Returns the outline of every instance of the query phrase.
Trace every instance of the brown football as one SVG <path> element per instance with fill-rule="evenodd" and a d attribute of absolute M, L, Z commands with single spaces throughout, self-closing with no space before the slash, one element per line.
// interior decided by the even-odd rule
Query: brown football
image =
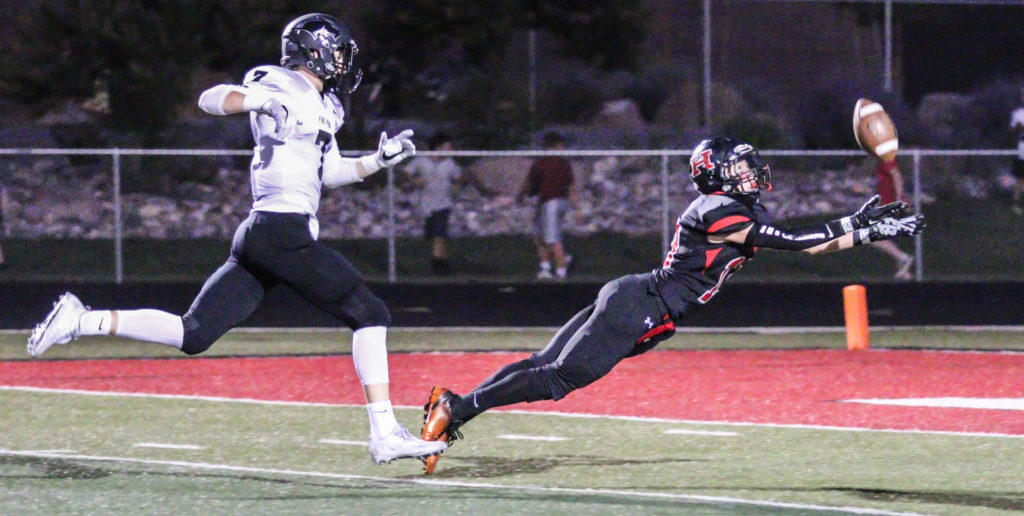
<path fill-rule="evenodd" d="M 861 98 L 855 104 L 853 116 L 853 130 L 857 143 L 863 150 L 885 162 L 890 162 L 895 158 L 898 147 L 898 138 L 896 129 L 892 121 L 881 105 L 869 99 Z"/>

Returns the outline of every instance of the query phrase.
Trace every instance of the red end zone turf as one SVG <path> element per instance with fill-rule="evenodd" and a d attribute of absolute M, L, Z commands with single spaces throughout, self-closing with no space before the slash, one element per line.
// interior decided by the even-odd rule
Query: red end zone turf
<path fill-rule="evenodd" d="M 788 351 L 657 351 L 624 361 L 608 376 L 560 401 L 516 405 L 515 409 L 710 421 L 793 424 L 889 429 L 1024 434 L 1024 412 L 1017 410 L 882 406 L 840 402 L 847 399 L 968 397 L 975 398 L 1024 398 L 1024 354 L 907 351 L 792 350 Z M 328 403 L 363 404 L 362 392 L 349 356 L 147 360 L 27 361 L 0 362 L 0 385 Z M 421 406 L 432 384 L 444 385 L 462 393 L 503 365 L 526 356 L 520 353 L 393 354 L 390 358 L 393 402 L 397 405 Z"/>

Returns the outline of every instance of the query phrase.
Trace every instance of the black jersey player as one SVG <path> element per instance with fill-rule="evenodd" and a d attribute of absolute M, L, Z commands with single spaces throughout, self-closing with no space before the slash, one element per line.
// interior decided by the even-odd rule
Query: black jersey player
<path fill-rule="evenodd" d="M 460 396 L 442 387 L 433 387 L 426 406 L 422 439 L 454 441 L 462 424 L 490 408 L 540 400 L 556 400 L 605 376 L 620 360 L 646 352 L 675 333 L 675 326 L 692 306 L 708 303 L 731 275 L 744 266 L 760 248 L 817 253 L 841 250 L 875 241 L 918 234 L 924 227 L 923 215 L 904 215 L 905 203 L 892 203 L 880 207 L 877 195 L 851 216 L 798 229 L 787 229 L 774 226 L 766 209 L 759 201 L 759 193 L 771 190 L 771 173 L 752 146 L 727 136 L 701 141 L 690 157 L 690 177 L 700 194 L 679 217 L 671 247 L 662 266 L 649 273 L 624 276 L 606 283 L 600 290 L 596 300 L 569 320 L 542 350 L 521 361 L 504 366 L 469 393 Z M 439 457 L 424 458 L 427 473 L 433 472 Z"/>

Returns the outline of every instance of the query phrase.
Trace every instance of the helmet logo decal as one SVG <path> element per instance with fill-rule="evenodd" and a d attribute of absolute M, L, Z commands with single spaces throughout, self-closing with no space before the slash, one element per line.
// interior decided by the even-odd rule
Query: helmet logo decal
<path fill-rule="evenodd" d="M 322 45 L 326 46 L 330 46 L 334 36 L 325 26 L 311 33 Z"/>
<path fill-rule="evenodd" d="M 696 177 L 702 172 L 701 167 L 705 171 L 711 171 L 716 168 L 710 158 L 712 151 L 708 149 L 696 155 L 692 156 L 690 160 L 691 170 L 691 177 Z"/>

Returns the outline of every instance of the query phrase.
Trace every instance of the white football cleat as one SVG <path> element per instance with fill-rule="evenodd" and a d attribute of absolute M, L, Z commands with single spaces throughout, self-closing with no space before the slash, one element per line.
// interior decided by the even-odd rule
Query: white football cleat
<path fill-rule="evenodd" d="M 79 317 L 88 310 L 74 294 L 67 292 L 54 303 L 54 307 L 43 322 L 35 326 L 34 330 L 28 340 L 27 349 L 29 355 L 34 358 L 39 357 L 53 345 L 61 345 L 76 339 L 80 336 L 79 325 Z"/>
<path fill-rule="evenodd" d="M 375 464 L 386 464 L 396 459 L 407 458 L 414 458 L 419 459 L 440 453 L 447 449 L 447 443 L 440 441 L 426 441 L 414 436 L 401 424 L 397 424 L 394 430 L 387 436 L 379 440 L 370 440 L 369 449 L 371 458 Z"/>

